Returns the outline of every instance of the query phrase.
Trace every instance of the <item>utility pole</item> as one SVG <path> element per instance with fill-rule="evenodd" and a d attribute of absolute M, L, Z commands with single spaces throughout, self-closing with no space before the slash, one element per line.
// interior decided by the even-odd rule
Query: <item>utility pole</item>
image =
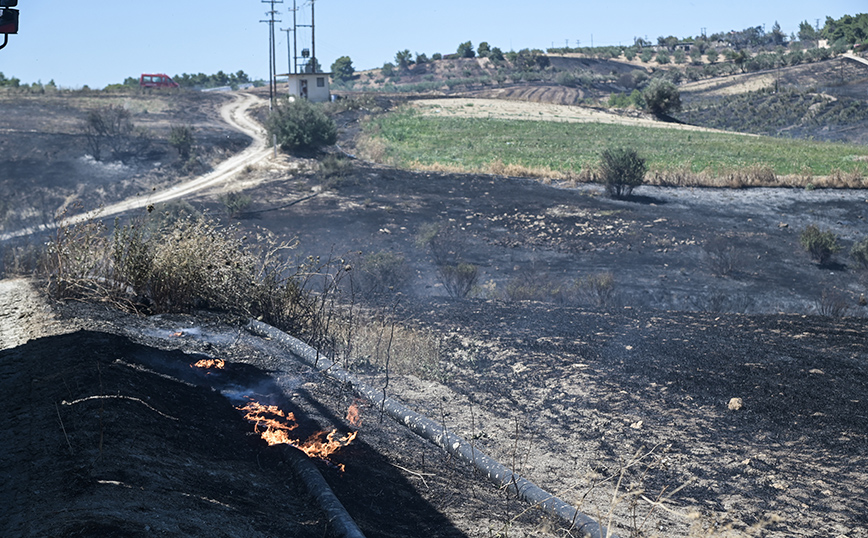
<path fill-rule="evenodd" d="M 303 67 L 306 73 L 311 66 L 310 61 L 316 59 L 315 52 L 314 27 L 314 1 L 311 0 L 311 24 L 299 24 L 295 23 L 295 11 L 294 14 L 294 28 L 303 27 L 307 27 L 311 28 L 311 44 L 310 59 L 307 59 L 307 63 Z M 302 50 L 302 57 L 306 58 L 305 54 L 304 54 L 307 49 Z M 296 46 L 296 62 L 298 59 L 298 49 Z M 295 6 L 295 0 L 294 1 Z"/>
<path fill-rule="evenodd" d="M 268 23 L 269 27 L 269 83 L 270 109 L 273 109 L 276 92 L 276 56 L 275 47 L 274 26 L 275 22 L 282 22 L 275 19 L 276 12 L 274 8 L 274 4 L 279 3 L 283 3 L 283 0 L 261 0 L 262 3 L 269 3 L 272 9 L 265 14 L 269 16 L 269 19 L 259 21 Z"/>
<path fill-rule="evenodd" d="M 314 12 L 315 0 L 311 0 L 311 40 L 312 50 L 311 55 L 314 63 L 312 72 L 316 72 L 316 67 L 318 63 L 316 55 L 315 42 L 315 17 Z"/>
<path fill-rule="evenodd" d="M 294 32 L 294 28 L 289 28 L 285 29 L 281 28 L 280 31 L 286 32 L 287 36 L 287 50 L 288 58 L 287 56 L 288 64 L 288 73 L 292 73 L 292 58 L 290 46 L 289 35 L 290 32 Z"/>
<path fill-rule="evenodd" d="M 297 14 L 296 0 L 293 0 L 293 39 L 294 43 L 293 45 L 293 49 L 295 53 L 293 60 L 294 67 L 292 71 L 296 75 L 298 72 L 298 65 L 297 67 L 298 59 L 297 34 L 296 30 L 297 26 L 296 21 L 296 12 Z"/>

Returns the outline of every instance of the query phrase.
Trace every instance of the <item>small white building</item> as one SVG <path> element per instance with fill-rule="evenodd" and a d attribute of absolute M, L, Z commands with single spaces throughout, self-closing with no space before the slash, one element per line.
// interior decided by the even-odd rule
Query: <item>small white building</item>
<path fill-rule="evenodd" d="M 329 82 L 330 73 L 297 73 L 291 74 L 277 75 L 280 77 L 288 77 L 288 95 L 306 99 L 312 102 L 327 102 L 331 100 Z"/>

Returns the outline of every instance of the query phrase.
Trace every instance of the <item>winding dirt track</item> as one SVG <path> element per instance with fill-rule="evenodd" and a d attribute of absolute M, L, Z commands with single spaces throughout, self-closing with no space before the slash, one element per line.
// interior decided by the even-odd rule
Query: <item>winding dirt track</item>
<path fill-rule="evenodd" d="M 222 119 L 232 127 L 252 138 L 252 142 L 246 149 L 224 161 L 209 173 L 159 192 L 154 193 L 146 197 L 138 196 L 95 210 L 72 216 L 57 223 L 26 228 L 0 235 L 0 241 L 29 235 L 57 227 L 75 224 L 97 217 L 101 218 L 186 196 L 199 191 L 230 180 L 245 167 L 256 163 L 268 156 L 269 150 L 266 144 L 264 129 L 246 114 L 251 107 L 262 100 L 253 94 L 241 93 L 236 95 L 233 101 L 223 106 L 220 111 Z"/>

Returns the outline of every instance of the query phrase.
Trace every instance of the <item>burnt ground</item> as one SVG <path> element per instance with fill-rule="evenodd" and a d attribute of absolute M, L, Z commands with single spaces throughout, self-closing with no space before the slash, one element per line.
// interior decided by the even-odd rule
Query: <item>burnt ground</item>
<path fill-rule="evenodd" d="M 838 232 L 846 249 L 865 234 L 866 193 L 860 191 L 728 190 L 641 188 L 626 202 L 607 199 L 594 187 L 567 189 L 518 178 L 407 172 L 357 162 L 342 174 L 290 173 L 278 166 L 261 170 L 261 178 L 245 191 L 254 201 L 234 222 L 298 239 L 297 254 L 350 259 L 362 285 L 383 284 L 363 260 L 371 253 L 391 252 L 404 257 L 403 276 L 385 296 L 355 298 L 383 306 L 403 325 L 435 334 L 440 353 L 430 369 L 385 376 L 370 369 L 364 357 L 347 365 L 420 411 L 440 421 L 546 489 L 605 520 L 615 496 L 614 527 L 622 536 L 868 536 L 865 501 L 868 413 L 862 273 L 843 256 L 830 266 L 817 267 L 798 246 L 798 232 L 811 222 Z M 122 374 L 137 360 L 155 372 L 173 360 L 190 368 L 178 351 L 220 356 L 270 377 L 292 361 L 273 362 L 277 355 L 234 342 L 182 338 L 172 345 L 143 330 L 207 326 L 206 318 L 135 318 L 67 305 L 50 337 L 2 351 L 3 392 L 33 402 L 5 419 L 4 435 L 34 426 L 30 416 L 42 417 L 53 453 L 32 459 L 55 467 L 28 466 L 32 485 L 81 477 L 87 487 L 70 496 L 30 494 L 51 516 L 38 523 L 59 532 L 71 527 L 64 508 L 91 491 L 92 510 L 105 506 L 130 533 L 142 521 L 116 505 L 116 482 L 137 487 L 141 506 L 149 505 L 146 471 L 161 475 L 152 491 L 172 491 L 216 511 L 234 509 L 238 517 L 206 516 L 229 535 L 267 531 L 247 509 L 272 484 L 257 477 L 242 497 L 211 489 L 201 477 L 213 460 L 232 460 L 218 482 L 233 483 L 251 459 L 258 462 L 249 476 L 281 476 L 279 456 L 273 469 L 261 460 L 268 451 L 226 401 L 212 401 L 209 428 L 223 428 L 226 450 L 204 451 L 190 478 L 175 478 L 183 462 L 167 458 L 162 472 L 153 457 L 145 470 L 128 469 L 131 479 L 99 455 L 99 403 L 105 413 L 138 413 L 124 426 L 148 441 L 118 446 L 117 456 L 131 462 L 145 454 L 204 450 L 184 432 L 164 436 L 169 420 L 133 400 L 102 400 L 55 407 L 55 403 L 96 394 L 134 395 L 164 413 L 193 424 L 198 417 L 167 412 L 174 404 L 153 374 Z M 406 535 L 430 520 L 425 535 L 568 535 L 532 510 L 514 520 L 522 510 L 461 465 L 387 421 L 364 424 L 358 445 L 339 454 L 347 474 L 318 463 L 330 482 L 369 535 Z M 462 258 L 481 267 L 478 291 L 469 299 L 450 299 L 439 281 L 429 251 L 417 245 L 418 232 L 431 223 L 451 227 Z M 299 390 L 289 389 L 290 401 L 323 427 L 347 427 L 342 416 L 352 398 L 345 390 L 303 373 Z M 549 290 L 607 270 L 615 276 L 612 295 L 554 294 Z M 38 350 L 76 349 L 84 336 L 110 339 L 104 357 L 93 378 L 91 343 L 74 353 L 37 355 Z M 185 411 L 210 393 L 173 381 L 172 395 L 184 390 Z M 319 533 L 321 518 L 308 516 L 280 523 L 288 535 L 308 521 Z M 13 452 L 6 470 L 22 468 L 36 450 Z M 221 204 L 204 195 L 192 203 L 219 215 Z M 161 509 L 160 517 L 184 518 L 181 504 Z M 95 335 L 51 336 L 81 328 L 124 338 Z M 59 422 L 68 430 L 66 412 L 78 428 L 68 443 Z M 38 379 L 63 371 L 57 383 L 41 386 Z M 72 392 L 64 377 L 80 379 L 82 390 Z M 415 508 L 389 511 L 402 498 Z M 114 376 L 114 389 L 99 384 L 102 376 Z M 144 358 L 152 349 L 162 359 L 155 365 Z M 646 519 L 652 500 L 667 500 Z M 731 398 L 741 398 L 741 409 L 729 409 Z M 34 366 L 26 357 L 46 357 Z M 214 535 L 193 529 L 185 535 Z M 111 442 L 103 432 L 103 453 Z M 183 381 L 176 368 L 167 374 Z"/>
<path fill-rule="evenodd" d="M 246 146 L 249 139 L 221 122 L 217 108 L 228 100 L 227 95 L 177 92 L 169 99 L 154 93 L 123 94 L 58 91 L 37 95 L 8 91 L 0 92 L 0 104 L 4 112 L 0 122 L 0 232 L 53 221 L 56 214 L 66 209 L 75 212 L 81 207 L 91 208 L 166 186 L 189 174 L 207 172 L 213 163 L 223 159 Z M 122 107 L 130 112 L 130 120 L 136 129 L 129 139 L 139 153 L 126 157 L 123 161 L 104 156 L 102 161 L 96 161 L 89 155 L 83 127 L 88 112 L 110 106 Z M 192 127 L 196 141 L 192 163 L 183 162 L 168 142 L 171 127 L 182 125 Z"/>

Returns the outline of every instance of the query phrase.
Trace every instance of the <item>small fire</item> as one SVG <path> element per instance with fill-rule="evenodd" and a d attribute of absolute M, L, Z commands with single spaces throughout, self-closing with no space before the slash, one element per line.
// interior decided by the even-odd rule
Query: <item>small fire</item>
<path fill-rule="evenodd" d="M 329 461 L 329 456 L 341 448 L 351 443 L 358 436 L 358 431 L 352 432 L 340 438 L 336 428 L 328 432 L 324 431 L 316 432 L 304 441 L 290 437 L 289 433 L 298 427 L 293 413 L 286 413 L 275 405 L 265 405 L 252 401 L 238 409 L 245 412 L 245 419 L 255 424 L 254 428 L 269 445 L 282 444 L 289 444 L 301 450 L 310 457 L 328 461 L 344 472 L 345 468 L 344 464 L 335 464 Z"/>
<path fill-rule="evenodd" d="M 358 406 L 355 402 L 350 405 L 347 411 L 346 420 L 353 426 L 357 428 L 361 427 L 362 423 L 360 411 Z"/>
<path fill-rule="evenodd" d="M 169 336 L 176 337 L 180 337 L 184 335 L 183 331 L 178 331 L 173 333 Z"/>
<path fill-rule="evenodd" d="M 202 359 L 191 365 L 191 367 L 195 367 L 199 368 L 208 369 L 212 368 L 223 369 L 225 368 L 225 361 L 220 359 Z"/>

